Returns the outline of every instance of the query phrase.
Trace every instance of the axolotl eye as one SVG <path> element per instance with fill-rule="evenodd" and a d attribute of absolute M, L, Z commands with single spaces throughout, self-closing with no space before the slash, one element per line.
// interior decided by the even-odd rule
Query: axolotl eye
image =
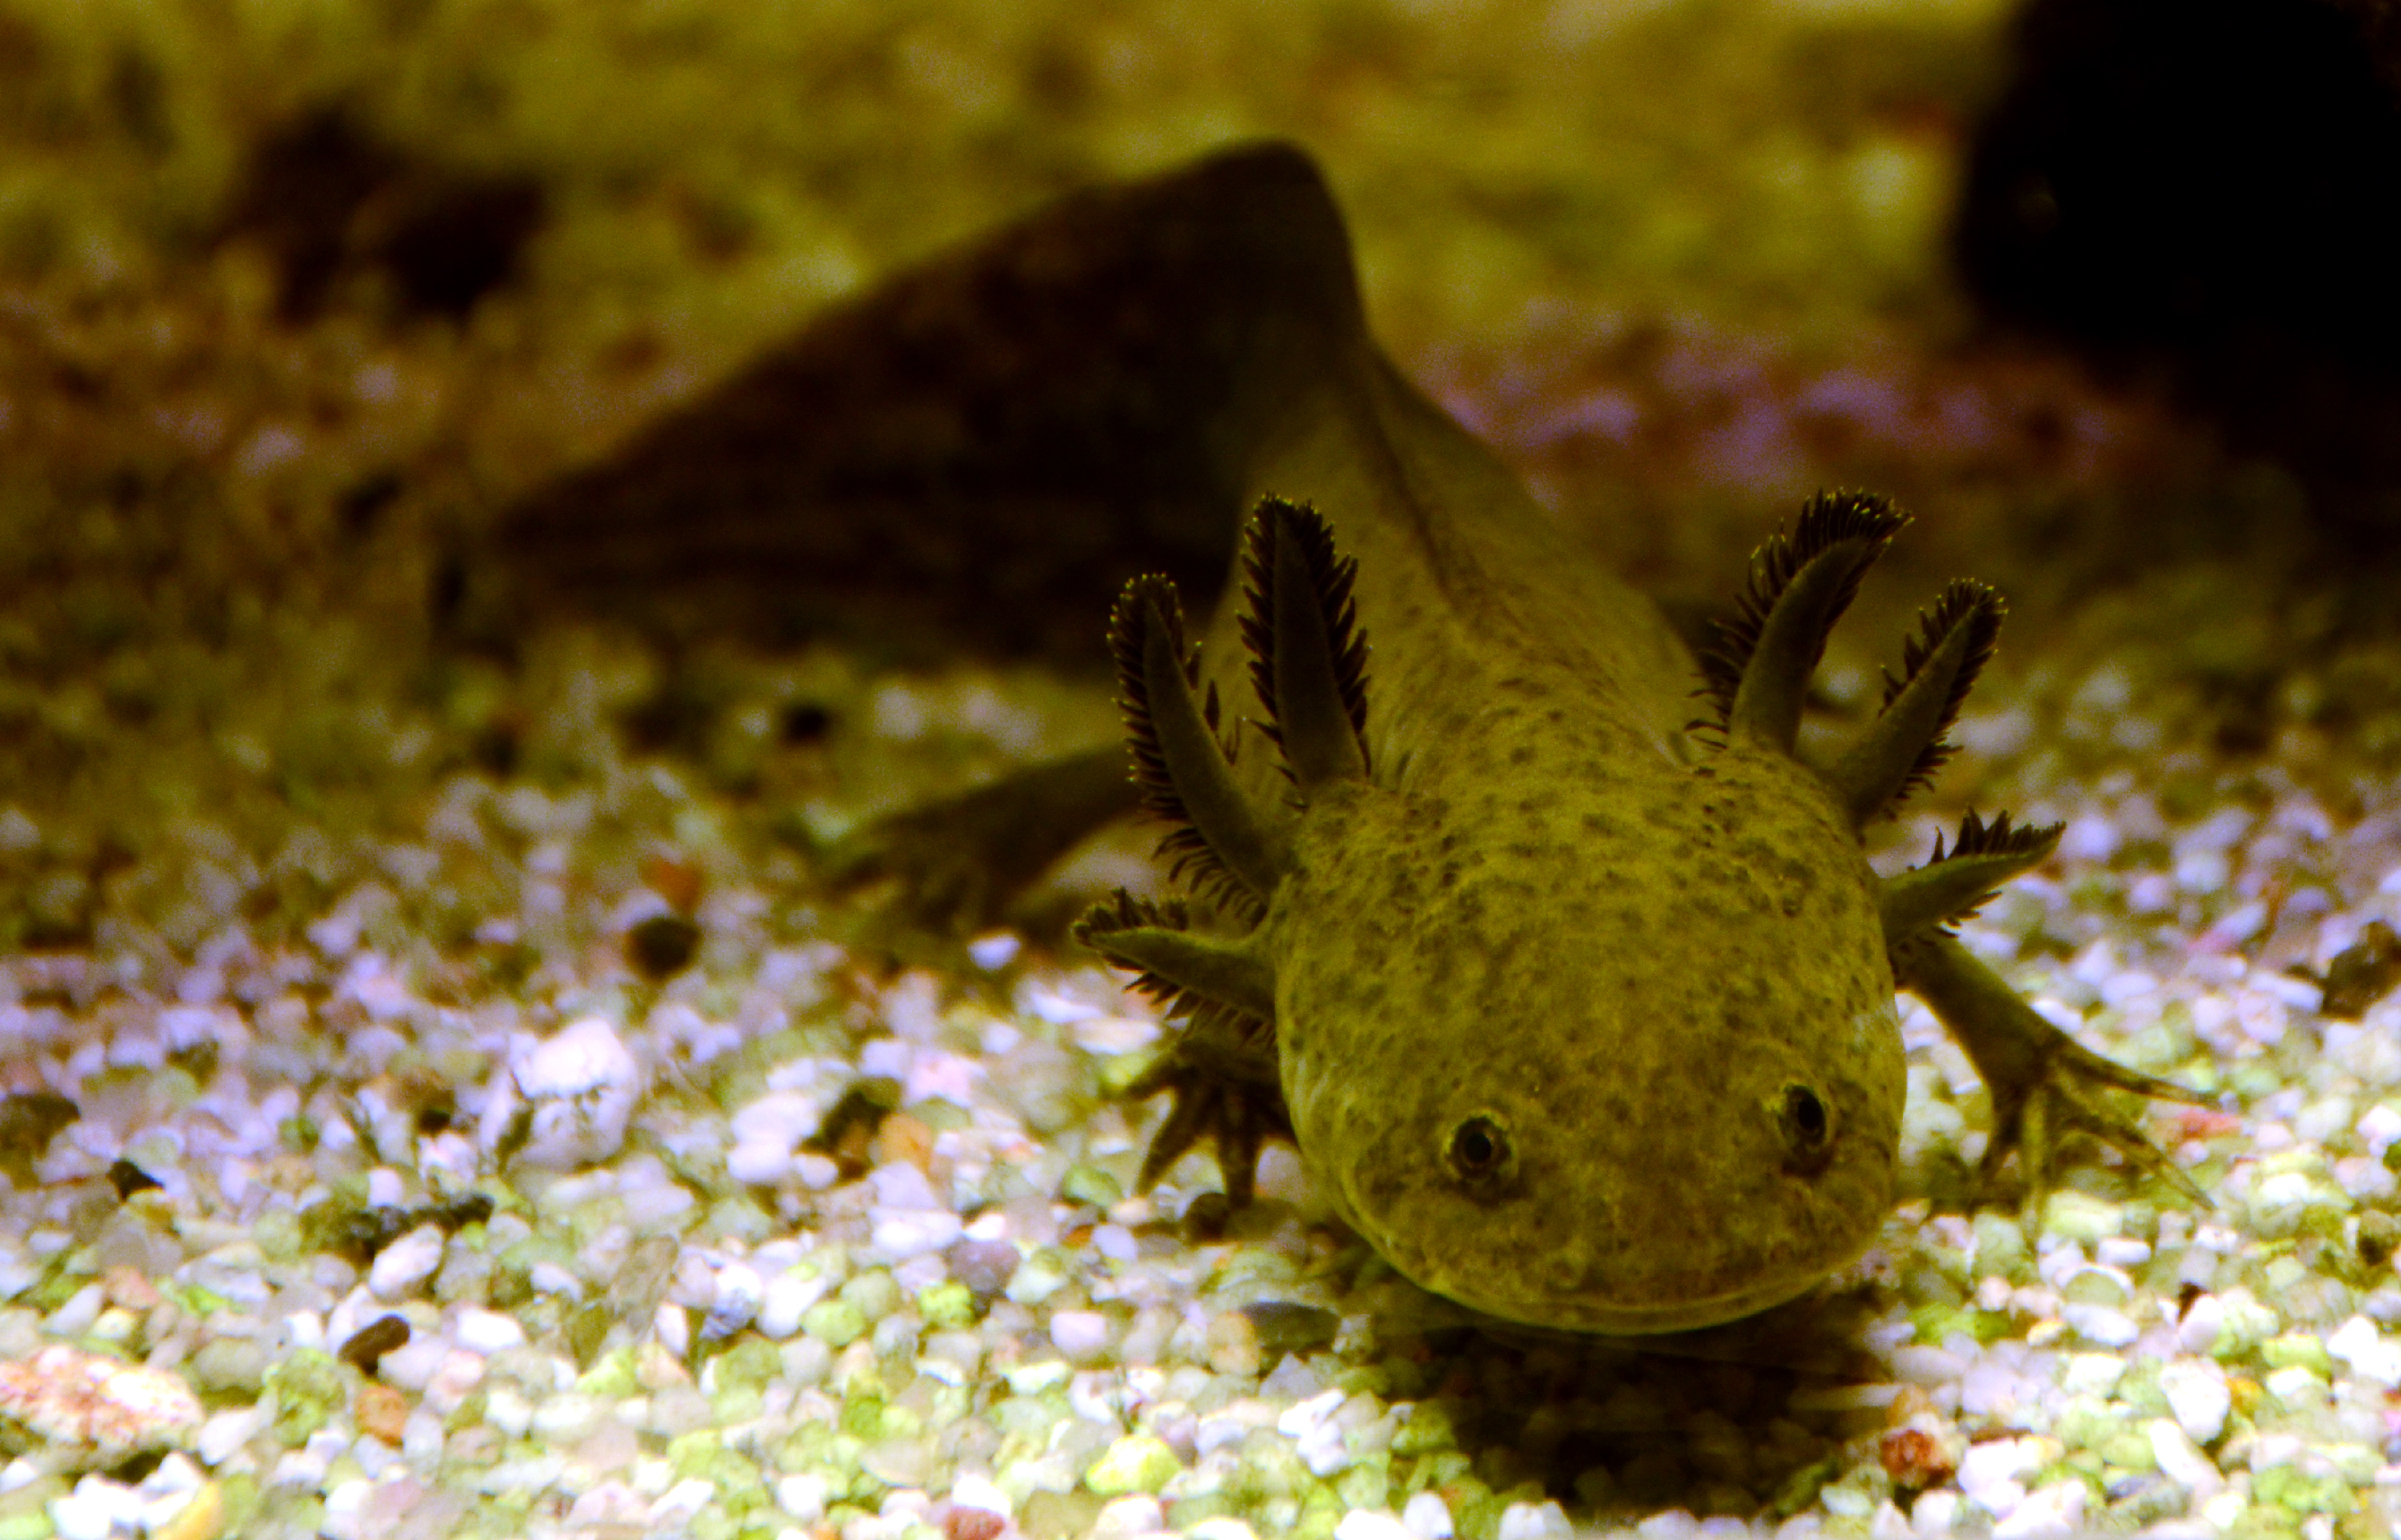
<path fill-rule="evenodd" d="M 1446 1148 L 1446 1162 L 1452 1175 L 1471 1191 L 1489 1191 L 1503 1183 L 1514 1169 L 1514 1153 L 1508 1135 L 1498 1121 L 1489 1114 L 1479 1113 L 1464 1120 L 1452 1131 Z"/>
<path fill-rule="evenodd" d="M 1832 1110 L 1812 1087 L 1790 1082 L 1784 1087 L 1776 1108 L 1776 1118 L 1785 1150 L 1783 1169 L 1793 1176 L 1813 1176 L 1826 1169 L 1832 1160 L 1834 1131 Z"/>

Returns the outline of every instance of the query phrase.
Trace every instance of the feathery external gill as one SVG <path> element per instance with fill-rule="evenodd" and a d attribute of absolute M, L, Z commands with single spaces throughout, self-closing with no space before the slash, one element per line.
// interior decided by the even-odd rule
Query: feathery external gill
<path fill-rule="evenodd" d="M 1717 623 L 1717 639 L 1701 658 L 1704 695 L 1711 702 L 1712 717 L 1704 722 L 1723 739 L 1738 728 L 1789 752 L 1795 739 L 1807 684 L 1820 659 L 1829 632 L 1851 601 L 1862 575 L 1907 520 L 1885 500 L 1868 493 L 1820 493 L 1806 505 L 1790 538 L 1779 533 L 1763 543 L 1752 558 L 1747 585 L 1733 618 Z"/>
<path fill-rule="evenodd" d="M 1216 733 L 1218 708 L 1214 689 L 1201 701 L 1197 651 L 1187 642 L 1180 598 L 1173 583 L 1161 576 L 1134 578 L 1122 591 L 1112 612 L 1109 641 L 1116 660 L 1128 742 L 1145 808 L 1172 826 L 1157 848 L 1176 880 L 1187 881 L 1195 893 L 1253 922 L 1259 918 L 1285 859 L 1281 837 L 1259 815 L 1233 779 L 1230 760 Z"/>
<path fill-rule="evenodd" d="M 1280 751 L 1285 775 L 1303 790 L 1324 781 L 1366 776 L 1366 639 L 1356 624 L 1355 559 L 1338 556 L 1329 527 L 1313 507 L 1271 497 L 1262 499 L 1242 537 L 1246 609 L 1240 621 L 1255 689 L 1268 718 L 1264 728 Z"/>
<path fill-rule="evenodd" d="M 2005 811 L 1985 823 L 1972 810 L 1964 816 L 1955 842 L 1947 851 L 1939 832 L 1929 860 L 1880 882 L 1879 907 L 1888 947 L 1921 932 L 1970 917 L 2005 882 L 2047 859 L 2056 846 L 2064 825 L 2014 825 Z"/>
<path fill-rule="evenodd" d="M 1901 675 L 1886 674 L 1883 707 L 1876 720 L 1826 774 L 1858 827 L 1896 808 L 1913 791 L 1929 785 L 1933 776 L 1956 749 L 1945 737 L 1978 676 L 1994 653 L 2005 607 L 1996 592 L 1980 583 L 1959 579 L 1947 586 L 1930 610 L 1921 613 L 1919 630 L 1905 639 Z"/>

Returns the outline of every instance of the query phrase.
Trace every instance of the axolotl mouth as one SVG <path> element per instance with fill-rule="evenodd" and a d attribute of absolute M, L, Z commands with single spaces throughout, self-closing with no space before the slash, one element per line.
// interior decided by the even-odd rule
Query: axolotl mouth
<path fill-rule="evenodd" d="M 1345 1152 L 1312 1165 L 1345 1220 L 1412 1283 L 1485 1315 L 1530 1327 L 1628 1336 L 1728 1323 L 1794 1299 L 1856 1258 L 1875 1235 L 1892 1203 L 1904 1081 L 1898 1018 L 1888 997 L 1826 1024 L 1848 1052 L 1831 1060 L 1768 1039 L 1737 1053 L 1702 1042 L 1684 1094 L 1662 1096 L 1656 1075 L 1618 1082 L 1557 1062 L 1547 1077 L 1497 1051 L 1489 1075 L 1430 1077 L 1413 1093 L 1341 1106 L 1321 1148 Z"/>

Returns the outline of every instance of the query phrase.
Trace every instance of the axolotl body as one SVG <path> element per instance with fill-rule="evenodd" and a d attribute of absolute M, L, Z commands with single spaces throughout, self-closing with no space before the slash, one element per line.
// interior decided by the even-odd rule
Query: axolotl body
<path fill-rule="evenodd" d="M 1870 869 L 1859 833 L 1941 765 L 1946 731 L 1993 644 L 2002 607 L 1982 585 L 1955 583 L 1925 615 L 1875 719 L 1841 755 L 1816 762 L 1796 747 L 1804 699 L 1831 626 L 1904 519 L 1873 496 L 1820 496 L 1755 557 L 1734 617 L 1698 663 L 1655 607 L 1566 535 L 1485 447 L 1397 373 L 1367 335 L 1339 213 L 1306 156 L 1274 144 L 1234 150 L 1157 179 L 1082 195 L 1003 234 L 891 305 L 902 331 L 934 338 L 946 293 L 995 296 L 1078 346 L 1084 317 L 1149 384 L 1104 402 L 1152 401 L 1216 503 L 1249 512 L 1228 593 L 1201 635 L 1188 636 L 1175 583 L 1142 576 L 1123 587 L 1110 626 L 1135 771 L 1129 789 L 1121 749 L 1039 770 L 871 831 L 845 863 L 989 892 L 1135 798 L 1170 826 L 1160 850 L 1193 901 L 1104 903 L 1077 930 L 1172 1006 L 1173 1038 L 1132 1093 L 1173 1098 L 1143 1171 L 1146 1186 L 1204 1138 L 1241 1203 L 1264 1139 L 1289 1137 L 1343 1219 L 1410 1281 L 1502 1321 L 1599 1333 L 1651 1333 L 1724 1322 L 1792 1299 L 1859 1254 L 1892 1205 L 1906 1076 L 1895 986 L 1922 997 L 1979 1066 L 1996 1107 L 1986 1174 L 2017 1151 L 2038 1204 L 2066 1135 L 2089 1133 L 2190 1191 L 2110 1093 L 2184 1094 L 2080 1049 L 1968 953 L 1945 928 L 2052 849 L 2057 832 L 1969 817 L 1950 848 L 1890 879 Z M 992 364 L 983 419 L 1005 418 L 1046 389 L 1040 351 L 1021 348 Z M 1199 296 L 1184 309 L 1130 306 L 1122 272 L 1164 265 Z M 661 464 L 707 452 L 670 432 Z"/>

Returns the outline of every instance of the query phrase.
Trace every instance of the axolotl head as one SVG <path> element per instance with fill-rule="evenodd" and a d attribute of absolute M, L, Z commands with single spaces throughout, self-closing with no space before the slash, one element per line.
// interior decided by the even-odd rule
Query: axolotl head
<path fill-rule="evenodd" d="M 1078 933 L 1173 1004 L 1185 1027 L 1130 1094 L 1175 1094 L 1143 1171 L 1146 1185 L 1202 1136 L 1214 1134 L 1231 1199 L 1243 1201 L 1262 1138 L 1291 1135 L 1352 1226 L 1406 1275 L 1427 1288 L 1515 1323 L 1602 1332 L 1660 1332 L 1731 1320 L 1793 1297 L 1860 1251 L 1890 1202 L 1905 1081 L 1889 959 L 1892 947 L 1968 911 L 1999 882 L 2048 854 L 2057 832 L 1965 821 L 1956 849 L 1888 880 L 1869 870 L 1857 832 L 1941 763 L 1944 733 L 1994 639 L 1999 602 L 1978 584 L 1954 584 L 1928 615 L 1873 724 L 1835 762 L 1805 764 L 1794 749 L 1803 699 L 1828 630 L 1901 520 L 1877 499 L 1822 496 L 1755 557 L 1749 592 L 1702 673 L 1712 711 L 1694 754 L 1626 714 L 1578 699 L 1590 679 L 1571 669 L 1494 681 L 1488 708 L 1401 768 L 1370 765 L 1364 648 L 1350 595 L 1354 571 L 1310 509 L 1268 500 L 1247 530 L 1245 643 L 1290 795 L 1255 800 L 1234 775 L 1171 587 L 1156 578 L 1129 585 L 1112 626 L 1136 772 L 1178 873 L 1248 931 L 1231 942 L 1193 932 L 1181 912 L 1120 899 L 1088 917 Z"/>
<path fill-rule="evenodd" d="M 1412 1282 L 1479 1311 L 1523 1324 L 1614 1334 L 1670 1330 L 1726 1321 L 1790 1299 L 1859 1253 L 1890 1206 L 1905 1071 L 1873 881 L 1856 839 L 1821 787 L 1788 759 L 1734 750 L 1693 767 L 1652 758 L 1615 767 L 1554 722 L 1517 735 L 1503 719 L 1475 736 L 1489 773 L 1453 775 L 1439 795 L 1366 787 L 1315 799 L 1294 829 L 1294 864 L 1268 915 L 1283 1087 L 1299 1149 L 1349 1223 Z"/>

